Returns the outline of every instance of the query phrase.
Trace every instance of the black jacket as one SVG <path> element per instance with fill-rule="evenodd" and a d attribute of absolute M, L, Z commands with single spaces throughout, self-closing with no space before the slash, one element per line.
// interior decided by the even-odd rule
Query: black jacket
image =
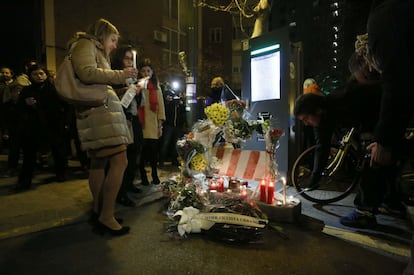
<path fill-rule="evenodd" d="M 70 124 L 71 119 L 68 104 L 59 97 L 53 84 L 48 81 L 46 81 L 40 85 L 35 83 L 28 86 L 24 87 L 20 95 L 17 103 L 17 107 L 19 111 L 18 117 L 19 125 L 19 134 L 27 137 L 46 138 L 51 139 L 58 138 L 62 138 L 67 128 Z M 33 96 L 37 102 L 33 107 L 26 104 L 25 99 Z"/>
<path fill-rule="evenodd" d="M 362 85 L 358 84 L 354 81 L 348 83 L 348 84 L 343 92 L 327 95 L 324 99 L 324 105 L 319 126 L 314 128 L 317 147 L 313 172 L 312 180 L 317 181 L 326 164 L 329 154 L 333 135 L 336 129 L 356 127 L 362 131 L 372 132 L 377 122 L 382 92 L 380 85 Z"/>
<path fill-rule="evenodd" d="M 168 91 L 167 90 L 164 94 L 164 101 L 166 120 L 164 121 L 164 125 L 167 125 L 172 127 L 176 127 L 182 130 L 185 128 L 186 122 L 186 112 L 185 107 L 184 100 L 175 94 Z"/>
<path fill-rule="evenodd" d="M 384 93 L 381 103 L 380 117 L 375 132 L 375 139 L 382 145 L 398 148 L 405 133 L 405 129 L 409 123 L 412 117 L 414 109 L 412 105 L 414 101 L 414 91 L 412 87 L 412 80 L 414 73 L 413 65 L 414 63 L 414 42 L 412 38 L 414 35 L 414 21 L 412 18 L 412 12 L 414 9 L 414 1 L 410 0 L 376 0 L 373 4 L 368 20 L 367 26 L 370 50 L 380 67 Z"/>

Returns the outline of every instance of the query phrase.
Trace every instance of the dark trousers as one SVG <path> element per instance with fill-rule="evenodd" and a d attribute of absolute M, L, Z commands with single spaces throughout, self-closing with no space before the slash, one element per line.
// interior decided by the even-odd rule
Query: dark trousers
<path fill-rule="evenodd" d="M 143 138 L 142 129 L 141 125 L 137 116 L 132 116 L 129 120 L 131 124 L 133 132 L 134 142 L 127 147 L 127 154 L 128 164 L 124 173 L 123 179 L 118 195 L 119 197 L 126 196 L 127 191 L 133 186 L 133 182 L 135 178 L 137 172 L 138 164 L 140 161 L 140 156 L 142 149 Z"/>
<path fill-rule="evenodd" d="M 151 172 L 152 180 L 158 179 L 157 166 L 159 150 L 159 140 L 157 139 L 144 139 L 143 142 L 143 148 L 141 156 L 141 158 L 139 166 L 140 170 L 141 178 L 143 182 L 148 182 L 148 179 L 146 173 L 145 166 L 148 161 L 149 163 L 151 168 Z"/>
<path fill-rule="evenodd" d="M 31 186 L 34 169 L 36 164 L 36 160 L 38 148 L 38 142 L 33 140 L 25 140 L 27 141 L 22 141 L 23 159 L 23 163 L 19 174 L 18 185 L 26 188 Z"/>
<path fill-rule="evenodd" d="M 13 133 L 11 131 L 9 135 L 8 146 L 8 163 L 7 165 L 9 170 L 12 170 L 17 169 L 20 156 L 20 152 L 22 148 L 17 133 Z"/>
<path fill-rule="evenodd" d="M 396 178 L 397 168 L 394 166 L 389 167 L 373 168 L 369 167 L 367 164 L 362 172 L 357 193 L 355 198 L 354 203 L 357 209 L 371 212 L 375 214 L 379 206 L 384 202 L 392 204 L 399 201 L 399 196 L 397 192 L 395 180 Z"/>
<path fill-rule="evenodd" d="M 164 124 L 163 133 L 161 141 L 161 142 L 160 162 L 162 163 L 168 160 L 170 157 L 173 163 L 173 164 L 177 163 L 177 158 L 178 156 L 176 148 L 176 143 L 178 139 L 182 137 L 184 133 L 183 132 L 179 127 L 175 127 L 168 125 Z"/>
<path fill-rule="evenodd" d="M 28 187 L 31 185 L 34 171 L 36 163 L 37 153 L 41 145 L 40 138 L 31 136 L 23 136 L 20 140 L 22 146 L 23 154 L 23 162 L 21 170 L 19 174 L 18 184 L 22 187 Z M 63 138 L 55 137 L 50 139 L 49 138 L 49 143 L 54 163 L 54 172 L 58 178 L 64 178 L 67 165 L 67 157 L 65 144 Z"/>

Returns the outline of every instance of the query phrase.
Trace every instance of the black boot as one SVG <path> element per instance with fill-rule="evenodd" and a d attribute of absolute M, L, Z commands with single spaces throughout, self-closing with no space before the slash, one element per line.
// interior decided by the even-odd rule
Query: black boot
<path fill-rule="evenodd" d="M 141 180 L 141 184 L 146 186 L 150 184 L 149 183 L 147 176 L 147 171 L 145 170 L 145 166 L 142 161 L 139 165 L 139 168 Z"/>
<path fill-rule="evenodd" d="M 149 182 L 147 177 L 146 170 L 144 169 L 140 171 L 141 175 L 141 184 L 146 186 L 149 185 Z"/>
<path fill-rule="evenodd" d="M 151 182 L 156 185 L 160 183 L 160 181 L 157 174 L 157 169 L 156 167 L 152 167 L 152 173 L 151 173 L 153 181 Z"/>

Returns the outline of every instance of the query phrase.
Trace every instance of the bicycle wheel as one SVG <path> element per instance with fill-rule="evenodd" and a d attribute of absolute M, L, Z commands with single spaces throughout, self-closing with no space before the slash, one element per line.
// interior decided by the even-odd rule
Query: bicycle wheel
<path fill-rule="evenodd" d="M 291 173 L 291 181 L 298 193 L 304 198 L 310 201 L 321 204 L 326 204 L 338 201 L 346 197 L 352 192 L 358 181 L 358 174 L 356 170 L 357 164 L 354 158 L 350 154 L 346 154 L 346 158 L 342 166 L 331 176 L 323 176 L 320 181 L 320 185 L 317 189 L 310 191 L 306 191 L 314 164 L 314 157 L 316 146 L 317 145 L 310 147 L 300 154 L 293 165 Z M 332 146 L 330 150 L 330 155 L 328 160 L 328 164 L 331 162 L 338 151 L 338 148 Z"/>

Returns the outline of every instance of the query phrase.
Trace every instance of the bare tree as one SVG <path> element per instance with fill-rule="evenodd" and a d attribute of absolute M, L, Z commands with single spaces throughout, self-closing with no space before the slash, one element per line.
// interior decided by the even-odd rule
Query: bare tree
<path fill-rule="evenodd" d="M 255 19 L 253 31 L 250 37 L 253 38 L 262 35 L 268 31 L 269 15 L 271 7 L 273 0 L 229 0 L 229 5 L 221 5 L 217 4 L 217 1 L 209 0 L 198 0 L 198 6 L 205 7 L 218 11 L 228 12 L 234 15 L 238 15 L 240 18 L 240 27 L 242 31 L 244 31 L 242 18 Z"/>

